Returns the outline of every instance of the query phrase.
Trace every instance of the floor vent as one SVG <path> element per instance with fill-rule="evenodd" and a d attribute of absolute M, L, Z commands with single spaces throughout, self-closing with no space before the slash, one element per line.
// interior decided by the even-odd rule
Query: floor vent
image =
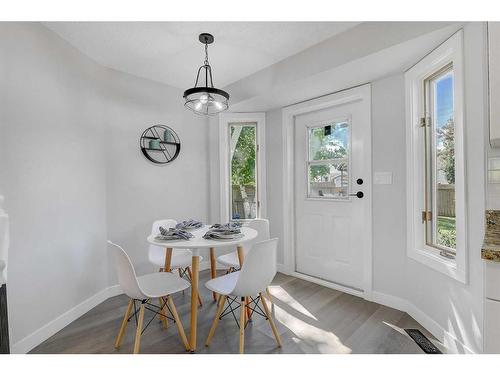
<path fill-rule="evenodd" d="M 419 329 L 405 329 L 406 332 L 426 354 L 442 354 L 442 353 Z"/>

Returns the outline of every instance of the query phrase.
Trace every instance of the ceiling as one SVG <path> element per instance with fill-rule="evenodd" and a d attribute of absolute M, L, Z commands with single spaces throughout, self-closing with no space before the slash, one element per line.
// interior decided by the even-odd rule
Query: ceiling
<path fill-rule="evenodd" d="M 214 75 L 214 84 L 219 87 L 223 87 L 297 53 L 357 25 L 357 22 L 47 22 L 43 24 L 62 37 L 92 59 L 104 66 L 183 89 L 193 86 L 197 68 L 203 64 L 205 50 L 198 40 L 198 35 L 202 32 L 208 32 L 214 35 L 216 42 L 209 47 L 209 56 Z"/>

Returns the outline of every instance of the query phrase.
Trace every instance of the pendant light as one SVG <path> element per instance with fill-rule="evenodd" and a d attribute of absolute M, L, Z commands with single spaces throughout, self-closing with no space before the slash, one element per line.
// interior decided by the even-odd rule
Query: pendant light
<path fill-rule="evenodd" d="M 212 76 L 212 70 L 208 58 L 208 45 L 214 42 L 214 38 L 211 34 L 205 33 L 199 34 L 199 41 L 205 45 L 205 60 L 203 65 L 198 70 L 194 87 L 188 89 L 184 92 L 185 106 L 194 112 L 201 115 L 214 115 L 220 112 L 227 110 L 229 106 L 228 102 L 229 98 L 229 94 L 225 91 L 214 87 Z M 200 79 L 200 73 L 201 75 L 201 82 Z"/>

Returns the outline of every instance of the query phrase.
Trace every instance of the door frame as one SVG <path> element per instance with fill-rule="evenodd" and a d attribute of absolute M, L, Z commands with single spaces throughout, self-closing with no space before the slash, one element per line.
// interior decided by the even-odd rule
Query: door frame
<path fill-rule="evenodd" d="M 283 108 L 282 115 L 283 174 L 283 225 L 284 270 L 287 274 L 351 294 L 370 300 L 372 293 L 372 260 L 373 256 L 372 241 L 372 154 L 371 113 L 371 84 L 365 84 L 357 87 L 350 88 L 314 99 L 296 104 Z M 369 112 L 369 120 L 368 127 L 370 131 L 370 140 L 365 146 L 370 156 L 369 167 L 365 177 L 366 185 L 364 189 L 368 210 L 365 220 L 365 224 L 367 240 L 366 253 L 364 258 L 363 291 L 355 289 L 339 284 L 296 272 L 295 247 L 295 181 L 294 177 L 295 171 L 294 157 L 295 153 L 294 125 L 296 116 L 307 113 L 339 105 L 346 104 L 361 100 L 366 105 Z"/>

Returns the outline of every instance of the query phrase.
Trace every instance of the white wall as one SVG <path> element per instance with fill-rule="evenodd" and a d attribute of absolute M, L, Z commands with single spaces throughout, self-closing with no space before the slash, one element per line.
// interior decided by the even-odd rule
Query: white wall
<path fill-rule="evenodd" d="M 12 350 L 25 352 L 107 297 L 106 288 L 116 283 L 115 272 L 108 262 L 106 240 L 111 239 L 123 245 L 130 254 L 139 274 L 152 270 L 147 261 L 147 237 L 153 220 L 168 217 L 177 219 L 196 218 L 208 220 L 208 125 L 206 119 L 184 110 L 181 90 L 133 76 L 100 66 L 79 52 L 51 31 L 37 23 L 1 23 L 0 28 L 0 121 L 0 192 L 6 197 L 6 206 L 12 221 L 8 292 Z M 139 150 L 139 137 L 143 130 L 152 125 L 161 123 L 172 127 L 179 135 L 182 143 L 180 155 L 172 164 L 160 166 L 148 162 Z"/>
<path fill-rule="evenodd" d="M 372 163 L 373 173 L 380 172 L 391 172 L 393 181 L 391 185 L 373 185 L 372 193 L 373 217 L 373 290 L 404 298 L 407 282 L 405 274 L 406 256 L 406 170 L 405 157 L 406 153 L 405 138 L 405 102 L 404 79 L 403 73 L 372 82 Z"/>
<path fill-rule="evenodd" d="M 283 148 L 283 144 L 281 127 L 282 121 L 282 109 L 277 109 L 266 113 L 266 159 L 267 167 L 266 171 L 267 189 L 267 214 L 270 224 L 270 236 L 279 238 L 277 256 L 277 261 L 280 265 L 284 263 L 283 235 L 284 230 L 283 219 Z"/>
<path fill-rule="evenodd" d="M 106 162 L 102 104 L 95 83 L 102 73 L 102 69 L 40 25 L 33 23 L 0 23 L 0 48 L 2 52 L 0 84 L 2 112 L 0 134 L 2 141 L 0 173 L 0 192 L 5 195 L 6 207 L 11 219 L 11 245 L 9 253 L 8 308 L 12 334 L 11 343 L 15 346 L 20 340 L 100 291 L 107 286 L 106 235 L 106 197 L 105 180 Z"/>
<path fill-rule="evenodd" d="M 123 245 L 136 265 L 138 274 L 153 271 L 147 260 L 147 249 L 146 234 L 151 231 L 152 222 L 157 219 L 172 218 L 179 220 L 193 218 L 208 221 L 208 173 L 209 169 L 208 156 L 208 125 L 206 119 L 184 109 L 181 90 L 112 70 L 106 70 L 106 95 L 105 116 L 106 126 L 108 130 L 106 144 L 107 168 L 107 222 L 109 239 Z M 164 165 L 153 164 L 145 159 L 139 148 L 139 137 L 146 128 L 156 124 L 163 124 L 171 127 L 180 136 L 181 148 L 179 156 L 171 163 Z M 111 269 L 110 282 L 114 284 L 115 272 Z"/>

